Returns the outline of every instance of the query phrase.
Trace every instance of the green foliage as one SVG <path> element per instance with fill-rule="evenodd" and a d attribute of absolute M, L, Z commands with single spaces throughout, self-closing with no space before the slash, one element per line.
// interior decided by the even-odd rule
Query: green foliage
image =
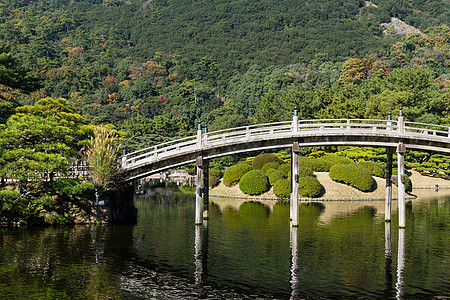
<path fill-rule="evenodd" d="M 334 154 L 328 154 L 330 155 L 325 155 L 320 158 L 324 160 L 330 162 L 334 165 L 335 164 L 347 164 L 352 162 L 352 160 L 347 157 Z"/>
<path fill-rule="evenodd" d="M 263 153 L 258 155 L 253 159 L 252 164 L 252 166 L 254 170 L 261 170 L 265 164 L 272 162 L 275 162 L 279 164 L 282 163 L 282 160 L 275 155 L 270 153 Z"/>
<path fill-rule="evenodd" d="M 275 195 L 279 198 L 285 199 L 289 199 L 290 198 L 291 188 L 291 184 L 289 180 L 285 179 L 278 179 L 273 186 L 273 191 Z"/>
<path fill-rule="evenodd" d="M 52 189 L 57 193 L 65 195 L 82 195 L 82 194 L 87 192 L 88 191 L 93 191 L 94 189 L 94 185 L 90 183 L 86 182 L 81 182 L 78 180 L 66 178 L 59 178 L 52 181 Z"/>
<path fill-rule="evenodd" d="M 280 166 L 279 162 L 268 162 L 270 163 L 266 163 L 261 169 L 261 171 L 262 171 L 266 174 L 269 169 L 278 169 L 279 165 Z"/>
<path fill-rule="evenodd" d="M 274 185 L 277 181 L 284 178 L 284 177 L 281 171 L 274 169 L 273 170 L 273 171 L 269 173 L 266 174 L 268 178 L 270 185 Z"/>
<path fill-rule="evenodd" d="M 234 165 L 230 167 L 224 172 L 223 181 L 224 184 L 229 187 L 236 185 L 241 179 L 242 176 L 248 172 L 252 170 L 252 166 L 248 165 L 249 164 L 239 163 L 241 164 Z"/>
<path fill-rule="evenodd" d="M 358 164 L 363 166 L 370 172 L 372 176 L 376 176 L 381 178 L 385 178 L 386 176 L 385 169 L 379 164 L 375 162 L 371 161 L 362 161 L 364 162 L 359 162 Z"/>
<path fill-rule="evenodd" d="M 282 173 L 285 178 L 288 178 L 289 177 L 289 173 L 291 170 L 291 165 L 289 164 L 281 164 L 278 168 L 278 170 Z"/>
<path fill-rule="evenodd" d="M 259 195 L 265 192 L 269 189 L 269 185 L 267 176 L 260 170 L 252 170 L 243 175 L 239 183 L 239 187 L 242 192 L 249 195 Z"/>
<path fill-rule="evenodd" d="M 411 193 L 413 188 L 412 182 L 408 175 L 406 173 L 404 176 L 405 192 L 407 193 Z M 398 170 L 399 169 L 393 168 L 392 172 L 394 173 L 392 174 L 398 174 Z M 398 186 L 398 181 L 393 181 L 394 184 Z"/>
<path fill-rule="evenodd" d="M 214 176 L 220 179 L 221 178 L 223 177 L 223 171 L 218 169 L 210 169 L 209 171 L 209 175 Z"/>
<path fill-rule="evenodd" d="M 299 165 L 303 167 L 305 167 L 317 172 L 328 172 L 333 164 L 331 161 L 326 160 L 322 158 L 312 158 L 300 157 L 299 161 Z"/>
<path fill-rule="evenodd" d="M 209 183 L 209 187 L 213 188 L 219 185 L 220 184 L 220 180 L 219 177 L 215 176 L 216 175 L 209 174 L 209 179 L 208 177 Z"/>
<path fill-rule="evenodd" d="M 356 188 L 364 192 L 368 192 L 372 190 L 374 180 L 371 175 L 367 168 L 361 165 L 354 163 L 349 164 L 340 164 L 334 165 L 330 168 L 329 175 L 331 179 L 335 181 L 344 183 L 348 185 Z"/>
<path fill-rule="evenodd" d="M 311 169 L 301 166 L 299 166 L 299 177 L 310 177 L 314 176 L 313 171 Z"/>
<path fill-rule="evenodd" d="M 299 177 L 299 194 L 303 197 L 311 198 L 315 198 L 320 196 L 323 190 L 323 188 L 318 179 L 314 177 L 308 176 L 306 177 Z"/>

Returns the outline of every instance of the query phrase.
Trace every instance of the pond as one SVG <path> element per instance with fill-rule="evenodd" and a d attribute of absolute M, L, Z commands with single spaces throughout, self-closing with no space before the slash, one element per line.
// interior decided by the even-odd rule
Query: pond
<path fill-rule="evenodd" d="M 384 202 L 332 202 L 299 204 L 299 228 L 289 228 L 289 204 L 282 202 L 245 202 L 229 199 L 211 199 L 209 220 L 201 226 L 194 226 L 195 197 L 191 194 L 169 193 L 139 197 L 135 202 L 139 212 L 138 224 L 110 226 L 79 226 L 64 228 L 0 228 L 0 298 L 5 299 L 279 299 L 314 298 L 443 298 L 450 297 L 450 198 L 437 196 L 430 199 L 417 199 L 407 203 L 407 228 L 399 231 L 396 208 L 392 214 L 392 223 L 384 223 Z"/>

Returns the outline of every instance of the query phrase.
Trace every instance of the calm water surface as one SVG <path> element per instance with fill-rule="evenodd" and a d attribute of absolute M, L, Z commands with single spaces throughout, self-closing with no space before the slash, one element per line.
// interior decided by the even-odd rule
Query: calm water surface
<path fill-rule="evenodd" d="M 428 200 L 415 200 L 407 205 L 407 228 L 399 231 L 395 209 L 391 225 L 384 222 L 383 202 L 360 202 L 351 204 L 340 202 L 301 204 L 299 229 L 289 229 L 289 203 L 243 203 L 233 200 L 212 199 L 210 218 L 202 227 L 193 225 L 195 200 L 193 195 L 173 194 L 141 197 L 135 201 L 140 213 L 137 225 L 107 226 L 80 226 L 65 228 L 0 229 L 0 299 L 11 299 L 237 299 L 364 298 L 450 299 L 450 198 L 438 197 Z"/>

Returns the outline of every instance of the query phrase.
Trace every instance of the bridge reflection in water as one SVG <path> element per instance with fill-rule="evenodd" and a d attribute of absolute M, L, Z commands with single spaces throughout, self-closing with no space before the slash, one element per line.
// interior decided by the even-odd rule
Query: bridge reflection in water
<path fill-rule="evenodd" d="M 292 165 L 291 176 L 291 226 L 298 226 L 298 183 L 299 167 L 298 163 L 300 147 L 321 146 L 359 146 L 382 147 L 386 148 L 386 202 L 385 219 L 388 223 L 391 219 L 392 181 L 398 181 L 399 228 L 404 228 L 406 224 L 405 204 L 404 167 L 404 156 L 407 149 L 421 150 L 438 152 L 446 154 L 450 154 L 450 127 L 432 124 L 417 123 L 404 121 L 402 109 L 400 108 L 397 120 L 392 120 L 390 114 L 386 120 L 345 119 L 299 120 L 296 108 L 291 121 L 256 125 L 229 129 L 211 132 L 202 129 L 202 124 L 198 126 L 197 135 L 165 143 L 124 155 L 122 159 L 121 171 L 125 181 L 132 181 L 169 169 L 196 162 L 196 201 L 195 224 L 200 225 L 204 219 L 208 219 L 209 187 L 208 178 L 209 160 L 214 158 L 252 151 L 256 151 L 283 148 L 290 148 Z M 393 155 L 396 151 L 398 175 L 392 174 Z"/>

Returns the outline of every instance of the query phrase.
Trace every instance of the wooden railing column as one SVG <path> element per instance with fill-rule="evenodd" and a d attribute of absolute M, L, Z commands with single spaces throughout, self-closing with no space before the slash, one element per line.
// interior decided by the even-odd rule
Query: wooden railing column
<path fill-rule="evenodd" d="M 386 157 L 387 155 L 386 162 L 386 189 L 385 210 L 385 221 L 390 223 L 391 219 L 391 215 L 392 193 L 392 173 L 393 153 L 393 149 L 387 146 L 386 151 Z"/>
<path fill-rule="evenodd" d="M 391 112 L 389 112 L 388 115 L 387 127 L 387 131 L 392 131 L 392 119 Z"/>
<path fill-rule="evenodd" d="M 297 107 L 295 107 L 293 115 L 293 118 L 292 123 L 293 133 L 296 134 L 298 133 L 298 112 Z"/>
<path fill-rule="evenodd" d="M 292 181 L 291 188 L 292 186 L 291 197 L 291 203 L 290 207 L 291 213 L 290 213 L 292 221 L 291 224 L 292 226 L 297 227 L 298 225 L 298 200 L 299 178 L 299 142 L 294 142 L 292 149 L 292 155 L 291 159 L 292 163 Z"/>
<path fill-rule="evenodd" d="M 124 146 L 123 150 L 122 163 L 122 168 L 125 169 L 127 165 L 127 158 L 126 153 L 126 149 Z"/>
<path fill-rule="evenodd" d="M 209 160 L 204 160 L 203 163 L 203 219 L 205 220 L 209 218 Z"/>
<path fill-rule="evenodd" d="M 202 126 L 200 122 L 198 123 L 197 138 L 197 144 L 198 148 L 201 148 L 202 144 Z"/>
<path fill-rule="evenodd" d="M 204 157 L 200 156 L 196 158 L 196 172 L 197 176 L 196 177 L 196 199 L 195 220 L 195 224 L 197 225 L 201 225 L 202 223 L 202 197 L 203 191 L 202 187 L 203 175 L 203 158 Z"/>
<path fill-rule="evenodd" d="M 399 228 L 405 228 L 406 224 L 405 200 L 405 182 L 404 155 L 405 151 L 406 153 L 406 148 L 404 144 L 400 142 L 397 148 L 398 175 L 397 179 L 398 185 L 398 194 Z"/>
<path fill-rule="evenodd" d="M 398 134 L 400 134 L 400 135 L 404 133 L 404 120 L 402 107 L 400 107 L 398 121 Z"/>

